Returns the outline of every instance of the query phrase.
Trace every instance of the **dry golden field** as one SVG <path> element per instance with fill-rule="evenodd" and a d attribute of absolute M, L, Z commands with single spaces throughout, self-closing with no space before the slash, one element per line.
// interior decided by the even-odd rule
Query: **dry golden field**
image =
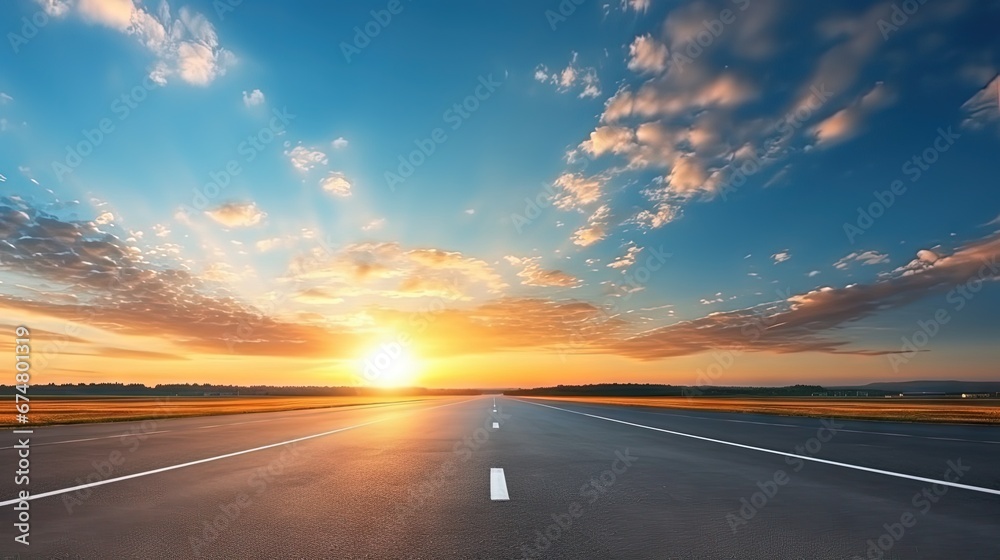
<path fill-rule="evenodd" d="M 763 398 L 723 397 L 531 397 L 538 400 L 566 401 L 645 407 L 731 412 L 833 418 L 896 421 L 961 423 L 976 424 L 1000 424 L 1000 399 L 976 399 L 944 398 L 940 399 L 872 398 L 861 399 L 833 398 L 767 397 Z"/>
<path fill-rule="evenodd" d="M 61 424 L 137 420 L 156 418 L 215 415 L 295 410 L 363 405 L 447 398 L 434 396 L 331 396 L 297 397 L 264 396 L 242 397 L 97 397 L 33 396 L 30 402 L 30 425 Z M 0 416 L 0 426 L 24 425 L 15 423 L 14 414 Z"/>

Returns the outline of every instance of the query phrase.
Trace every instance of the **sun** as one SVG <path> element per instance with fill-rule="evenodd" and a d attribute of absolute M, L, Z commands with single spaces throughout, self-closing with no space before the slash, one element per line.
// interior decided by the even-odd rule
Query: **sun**
<path fill-rule="evenodd" d="M 359 366 L 362 377 L 368 385 L 387 387 L 411 386 L 415 384 L 419 368 L 418 362 L 407 348 L 397 341 L 380 344 L 364 356 L 360 361 Z"/>

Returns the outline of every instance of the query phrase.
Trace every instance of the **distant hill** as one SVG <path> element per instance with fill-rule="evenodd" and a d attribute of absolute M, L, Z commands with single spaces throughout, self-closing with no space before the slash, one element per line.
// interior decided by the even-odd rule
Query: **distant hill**
<path fill-rule="evenodd" d="M 1000 392 L 1000 381 L 969 381 L 947 380 L 919 380 L 917 381 L 889 382 L 877 382 L 859 386 L 833 387 L 829 389 L 870 390 L 883 391 L 895 393 L 914 392 L 938 392 L 955 394 L 956 393 Z"/>

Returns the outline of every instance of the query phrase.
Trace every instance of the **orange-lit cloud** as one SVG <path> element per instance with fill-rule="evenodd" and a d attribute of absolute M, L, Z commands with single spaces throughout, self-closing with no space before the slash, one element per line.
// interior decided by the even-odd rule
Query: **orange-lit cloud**
<path fill-rule="evenodd" d="M 646 360 L 692 355 L 722 347 L 774 353 L 817 352 L 864 355 L 887 353 L 894 349 L 859 347 L 837 333 L 843 326 L 969 281 L 995 281 L 1000 275 L 1000 234 L 968 244 L 949 254 L 924 250 L 910 263 L 869 284 L 827 287 L 786 297 L 774 303 L 722 312 L 649 329 L 646 322 L 586 301 L 504 296 L 508 286 L 487 262 L 458 252 L 429 248 L 407 249 L 396 243 L 353 244 L 334 251 L 310 254 L 297 261 L 287 281 L 289 300 L 308 305 L 334 305 L 357 298 L 410 298 L 435 304 L 407 310 L 376 304 L 363 304 L 354 319 L 343 313 L 339 322 L 306 310 L 292 316 L 282 300 L 269 309 L 251 305 L 184 270 L 150 262 L 141 250 L 104 231 L 94 222 L 60 220 L 26 207 L 0 207 L 0 262 L 7 273 L 31 277 L 48 287 L 0 296 L 4 313 L 62 320 L 120 336 L 162 341 L 159 348 L 130 348 L 82 335 L 65 338 L 78 346 L 65 352 L 116 359 L 174 360 L 202 354 L 338 359 L 356 358 L 358 349 L 389 333 L 405 333 L 423 355 L 441 357 L 528 350 L 552 354 L 600 354 Z M 537 258 L 509 257 L 524 285 L 538 287 L 574 287 L 579 281 L 565 272 L 544 269 Z M 624 269 L 633 264 L 640 249 L 631 246 L 608 266 Z M 72 292 L 75 298 L 50 298 L 49 294 Z M 863 253 L 856 260 L 876 259 L 875 253 Z M 648 318 L 662 323 L 671 315 Z"/>

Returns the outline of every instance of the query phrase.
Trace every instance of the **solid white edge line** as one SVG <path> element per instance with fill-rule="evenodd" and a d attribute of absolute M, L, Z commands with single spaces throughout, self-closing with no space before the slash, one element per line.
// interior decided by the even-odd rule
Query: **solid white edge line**
<path fill-rule="evenodd" d="M 76 486 L 32 495 L 24 500 L 28 501 L 62 494 L 112 483 L 169 471 L 250 453 L 282 446 L 325 436 L 391 420 L 399 417 L 398 415 L 393 417 L 381 419 L 311 435 L 249 449 L 160 468 L 138 473 L 131 474 Z M 420 410 L 429 410 L 469 402 L 477 399 L 469 399 L 461 401 L 427 408 Z M 17 499 L 11 499 L 0 502 L 0 507 L 12 505 L 23 500 Z"/>
<path fill-rule="evenodd" d="M 1000 444 L 1000 441 L 988 440 L 974 440 L 962 438 L 950 438 L 934 436 L 928 436 L 912 434 L 905 434 L 864 430 L 838 429 L 838 432 L 878 435 L 924 439 L 973 443 L 982 444 Z M 695 416 L 670 412 L 665 414 L 674 417 L 679 417 L 702 420 L 752 424 L 779 427 L 786 427 L 804 429 L 815 429 L 815 426 L 772 423 L 766 422 L 757 422 L 753 421 Z M 634 412 L 645 414 L 660 414 L 660 413 L 647 410 L 634 410 Z M 835 420 L 853 421 L 850 418 L 835 418 Z M 800 417 L 806 419 L 816 417 Z M 964 426 L 969 426 L 969 424 L 964 424 Z"/>
<path fill-rule="evenodd" d="M 52 442 L 46 442 L 31 444 L 31 447 L 47 446 L 71 443 L 84 442 L 105 439 L 119 438 L 131 435 L 135 435 L 131 432 L 122 432 L 124 433 L 108 436 L 102 436 L 89 438 Z M 158 431 L 141 432 L 141 435 L 147 435 L 170 432 L 170 430 L 162 430 Z M 9 449 L 14 449 L 16 446 L 8 446 L 4 447 L 0 447 L 0 450 Z"/>
<path fill-rule="evenodd" d="M 895 472 L 856 465 L 775 450 L 753 446 L 669 430 L 571 410 L 523 400 L 525 403 L 589 417 L 684 437 L 736 447 L 814 462 L 867 472 L 917 481 L 942 485 L 1000 496 L 1000 490 L 969 485 Z"/>
<path fill-rule="evenodd" d="M 503 468 L 490 468 L 490 493 L 492 501 L 508 501 L 509 497 Z"/>

